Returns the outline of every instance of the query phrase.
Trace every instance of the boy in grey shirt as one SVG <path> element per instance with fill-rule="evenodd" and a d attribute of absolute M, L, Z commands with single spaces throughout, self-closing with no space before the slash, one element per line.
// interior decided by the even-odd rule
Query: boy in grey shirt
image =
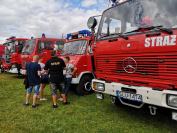
<path fill-rule="evenodd" d="M 69 91 L 70 85 L 71 87 L 72 78 L 75 73 L 77 70 L 77 69 L 73 64 L 69 63 L 70 59 L 68 56 L 64 58 L 64 59 L 66 66 L 64 74 L 65 78 L 65 83 L 64 81 L 65 85 L 62 95 L 63 99 L 63 103 L 65 104 L 69 104 L 68 100 L 67 102 L 67 96 Z"/>

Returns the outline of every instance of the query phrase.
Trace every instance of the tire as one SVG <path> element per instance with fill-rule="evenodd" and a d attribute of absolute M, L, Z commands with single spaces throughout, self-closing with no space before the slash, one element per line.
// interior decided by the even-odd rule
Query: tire
<path fill-rule="evenodd" d="M 17 74 L 19 78 L 21 75 L 20 71 L 21 67 L 21 65 L 20 64 L 16 64 L 16 66 L 18 73 Z"/>
<path fill-rule="evenodd" d="M 93 78 L 93 76 L 91 75 L 84 75 L 81 79 L 77 87 L 76 88 L 76 93 L 81 96 L 91 94 L 93 91 L 91 87 L 91 82 Z"/>

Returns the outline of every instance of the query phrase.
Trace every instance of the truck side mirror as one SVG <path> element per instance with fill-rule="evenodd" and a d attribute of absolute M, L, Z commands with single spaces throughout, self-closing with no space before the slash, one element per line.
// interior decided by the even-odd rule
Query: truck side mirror
<path fill-rule="evenodd" d="M 88 20 L 87 24 L 88 28 L 92 30 L 93 32 L 94 30 L 97 25 L 98 24 L 96 19 L 94 17 L 90 17 Z"/>

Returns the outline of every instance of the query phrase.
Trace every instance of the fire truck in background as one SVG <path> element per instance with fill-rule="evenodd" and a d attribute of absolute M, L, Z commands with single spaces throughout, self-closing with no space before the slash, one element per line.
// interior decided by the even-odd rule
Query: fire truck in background
<path fill-rule="evenodd" d="M 71 60 L 69 61 L 73 64 L 74 64 L 77 69 L 77 71 L 72 80 L 72 84 L 75 85 L 76 85 L 76 90 L 77 94 L 82 95 L 88 94 L 92 92 L 91 83 L 92 79 L 94 78 L 93 71 L 93 53 L 92 48 L 91 48 L 94 41 L 94 37 L 91 36 L 91 32 L 87 30 L 83 30 L 78 32 L 67 34 L 67 41 L 64 45 L 63 53 L 61 54 L 61 58 L 63 58 L 67 56 L 69 56 Z"/>
<path fill-rule="evenodd" d="M 21 64 L 21 53 L 24 46 L 26 40 L 29 40 L 26 38 L 21 38 L 11 37 L 5 40 L 7 41 L 3 44 L 5 46 L 5 50 L 3 58 L 3 62 L 2 67 L 4 70 L 9 70 L 15 68 L 17 68 L 18 74 L 18 75 L 20 74 Z"/>
<path fill-rule="evenodd" d="M 26 65 L 26 63 L 31 62 L 33 58 L 34 55 L 39 55 L 39 56 L 42 60 L 43 63 L 47 63 L 45 62 L 51 58 L 51 51 L 55 50 L 53 49 L 57 50 L 57 55 L 61 55 L 60 54 L 64 46 L 65 40 L 65 39 L 50 38 L 46 38 L 44 34 L 43 34 L 41 38 L 33 38 L 27 41 L 26 42 L 24 48 L 23 48 L 21 57 L 22 59 L 22 69 L 24 69 Z"/>
<path fill-rule="evenodd" d="M 95 43 L 94 51 L 95 71 L 94 73 L 96 78 L 92 82 L 92 88 L 96 91 L 98 99 L 104 99 L 104 94 L 110 95 L 113 103 L 121 103 L 132 107 L 139 108 L 143 107 L 144 105 L 148 105 L 152 115 L 156 115 L 158 107 L 167 109 L 171 112 L 173 120 L 177 120 L 177 7 L 176 9 L 177 1 L 171 0 L 127 0 L 121 3 L 116 3 L 110 8 L 104 11 L 102 17 L 99 27 Z M 92 16 L 88 22 L 88 27 L 92 29 L 96 26 L 96 20 Z"/>
<path fill-rule="evenodd" d="M 5 46 L 1 44 L 0 45 L 0 74 L 2 71 L 2 66 L 3 56 L 5 53 Z"/>
<path fill-rule="evenodd" d="M 0 57 L 1 59 L 4 54 L 5 52 L 5 46 L 2 44 L 0 44 Z"/>

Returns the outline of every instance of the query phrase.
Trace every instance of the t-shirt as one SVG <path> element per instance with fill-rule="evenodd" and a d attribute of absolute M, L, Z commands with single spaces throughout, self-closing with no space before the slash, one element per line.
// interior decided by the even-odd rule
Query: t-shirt
<path fill-rule="evenodd" d="M 35 85 L 39 85 L 40 83 L 40 78 L 38 74 L 38 71 L 41 71 L 41 69 L 40 65 L 36 62 L 32 62 L 30 63 L 29 63 L 26 65 L 27 77 L 29 85 L 33 85 L 31 86 Z"/>
<path fill-rule="evenodd" d="M 72 73 L 74 69 L 74 65 L 69 63 L 66 65 L 65 77 L 68 78 L 72 78 Z"/>
<path fill-rule="evenodd" d="M 47 74 L 44 70 L 43 72 L 45 65 L 45 64 L 41 62 L 37 63 L 40 65 L 42 73 L 41 72 L 41 77 L 44 76 L 48 75 Z"/>
<path fill-rule="evenodd" d="M 47 61 L 45 65 L 44 70 L 48 70 L 49 72 L 49 80 L 51 83 L 55 83 L 57 84 L 63 82 L 64 78 L 63 74 L 63 70 L 66 66 L 63 60 L 57 57 L 52 57 L 51 59 Z"/>
<path fill-rule="evenodd" d="M 45 65 L 46 64 L 39 62 L 41 63 L 37 63 L 40 65 L 42 71 L 44 69 Z"/>

